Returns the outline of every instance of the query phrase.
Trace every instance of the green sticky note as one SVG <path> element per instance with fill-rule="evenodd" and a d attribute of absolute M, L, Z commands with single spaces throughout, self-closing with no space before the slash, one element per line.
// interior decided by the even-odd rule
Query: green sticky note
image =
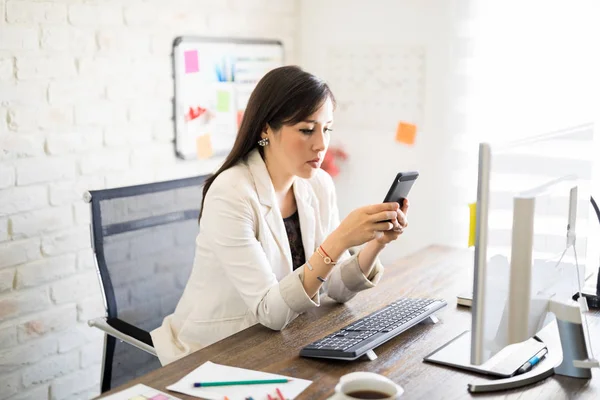
<path fill-rule="evenodd" d="M 227 91 L 218 91 L 217 94 L 217 111 L 220 112 L 229 112 L 230 106 L 230 93 Z"/>

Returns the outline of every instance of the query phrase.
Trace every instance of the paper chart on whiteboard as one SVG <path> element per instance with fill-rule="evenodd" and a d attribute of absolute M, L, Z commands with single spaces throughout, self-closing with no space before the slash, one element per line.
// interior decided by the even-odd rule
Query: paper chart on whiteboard
<path fill-rule="evenodd" d="M 375 45 L 371 46 L 336 46 L 328 49 L 326 77 L 336 97 L 337 104 L 336 117 L 336 125 L 349 127 L 374 129 L 388 133 L 396 130 L 399 121 L 405 121 L 418 126 L 422 124 L 424 116 L 426 52 L 424 46 L 394 45 Z"/>
<path fill-rule="evenodd" d="M 173 61 L 175 85 L 174 115 L 175 127 L 175 144 L 177 156 L 186 159 L 206 159 L 212 157 L 225 155 L 231 150 L 250 95 L 256 84 L 267 72 L 283 64 L 283 49 L 281 42 L 273 40 L 182 37 L 175 39 L 173 47 Z"/>

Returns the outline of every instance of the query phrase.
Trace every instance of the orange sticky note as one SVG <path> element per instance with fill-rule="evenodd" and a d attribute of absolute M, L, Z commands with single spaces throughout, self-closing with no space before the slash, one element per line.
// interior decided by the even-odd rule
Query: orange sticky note
<path fill-rule="evenodd" d="M 213 151 L 211 141 L 210 134 L 204 134 L 206 135 L 201 135 L 196 138 L 196 143 L 197 157 L 200 159 L 204 159 L 209 158 L 213 155 Z"/>
<path fill-rule="evenodd" d="M 397 142 L 402 143 L 409 145 L 413 145 L 415 141 L 416 133 L 417 129 L 416 125 L 404 122 L 399 122 L 397 129 L 396 136 L 395 138 Z"/>

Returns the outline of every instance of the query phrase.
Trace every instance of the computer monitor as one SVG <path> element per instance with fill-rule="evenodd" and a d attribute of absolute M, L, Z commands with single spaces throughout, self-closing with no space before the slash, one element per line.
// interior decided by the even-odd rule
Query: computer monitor
<path fill-rule="evenodd" d="M 465 332 L 431 354 L 425 357 L 425 361 L 451 366 L 498 377 L 510 377 L 529 359 L 547 346 L 533 337 L 555 318 L 548 310 L 551 299 L 568 299 L 578 286 L 580 270 L 577 265 L 576 238 L 578 191 L 577 178 L 569 175 L 551 180 L 514 194 L 511 219 L 512 233 L 510 254 L 490 253 L 485 241 L 486 223 L 490 211 L 485 189 L 490 146 L 482 143 L 481 149 L 480 201 L 487 206 L 479 210 L 478 236 L 479 240 L 476 245 L 476 279 L 474 285 L 475 295 L 473 305 L 473 332 Z M 562 242 L 550 257 L 547 238 L 554 236 L 562 236 Z M 482 360 L 479 364 L 469 357 L 479 350 Z M 570 249 L 575 263 L 568 261 L 566 255 Z M 550 246 L 556 245 L 551 241 Z"/>
<path fill-rule="evenodd" d="M 518 361 L 524 362 L 544 345 L 532 336 L 555 318 L 546 312 L 548 299 L 568 301 L 583 281 L 585 265 L 589 256 L 586 246 L 589 190 L 593 158 L 593 125 L 589 124 L 505 144 L 481 143 L 479 147 L 479 165 L 477 177 L 477 195 L 471 332 L 466 331 L 425 357 L 425 361 L 501 377 L 511 376 L 519 367 Z"/>
<path fill-rule="evenodd" d="M 593 131 L 591 125 L 581 128 L 567 129 L 506 144 L 480 143 L 477 192 L 476 223 L 470 361 L 474 365 L 482 365 L 501 349 L 524 338 L 523 329 L 530 333 L 522 324 L 524 320 L 530 318 L 534 307 L 529 292 L 511 290 L 511 264 L 522 264 L 518 257 L 529 257 L 534 265 L 532 273 L 546 265 L 559 265 L 562 271 L 581 272 L 577 283 L 581 284 L 585 276 L 585 266 L 587 262 L 586 227 L 588 215 L 589 184 L 592 168 L 592 159 L 583 156 L 593 143 Z M 544 202 L 545 208 L 525 210 L 536 223 L 530 248 L 515 233 L 515 222 L 518 229 L 522 229 L 524 218 L 515 215 L 516 211 L 523 214 L 523 209 L 516 210 L 515 205 L 522 207 L 526 198 L 531 201 L 528 205 Z M 577 226 L 579 233 L 578 242 L 567 244 L 568 224 L 572 233 Z M 536 275 L 530 282 L 541 284 L 544 279 Z M 515 304 L 528 305 L 517 312 Z M 512 317 L 509 312 L 511 301 L 513 305 Z M 572 294 L 578 288 L 574 285 Z M 568 247 L 573 252 L 565 252 Z"/>

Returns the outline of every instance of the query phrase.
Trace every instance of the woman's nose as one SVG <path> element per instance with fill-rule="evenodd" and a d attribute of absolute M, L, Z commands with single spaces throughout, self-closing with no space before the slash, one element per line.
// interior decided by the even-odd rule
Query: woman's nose
<path fill-rule="evenodd" d="M 325 132 L 321 131 L 319 134 L 315 135 L 315 140 L 313 144 L 314 149 L 319 151 L 325 149 L 325 148 L 327 144 L 327 140 Z"/>

